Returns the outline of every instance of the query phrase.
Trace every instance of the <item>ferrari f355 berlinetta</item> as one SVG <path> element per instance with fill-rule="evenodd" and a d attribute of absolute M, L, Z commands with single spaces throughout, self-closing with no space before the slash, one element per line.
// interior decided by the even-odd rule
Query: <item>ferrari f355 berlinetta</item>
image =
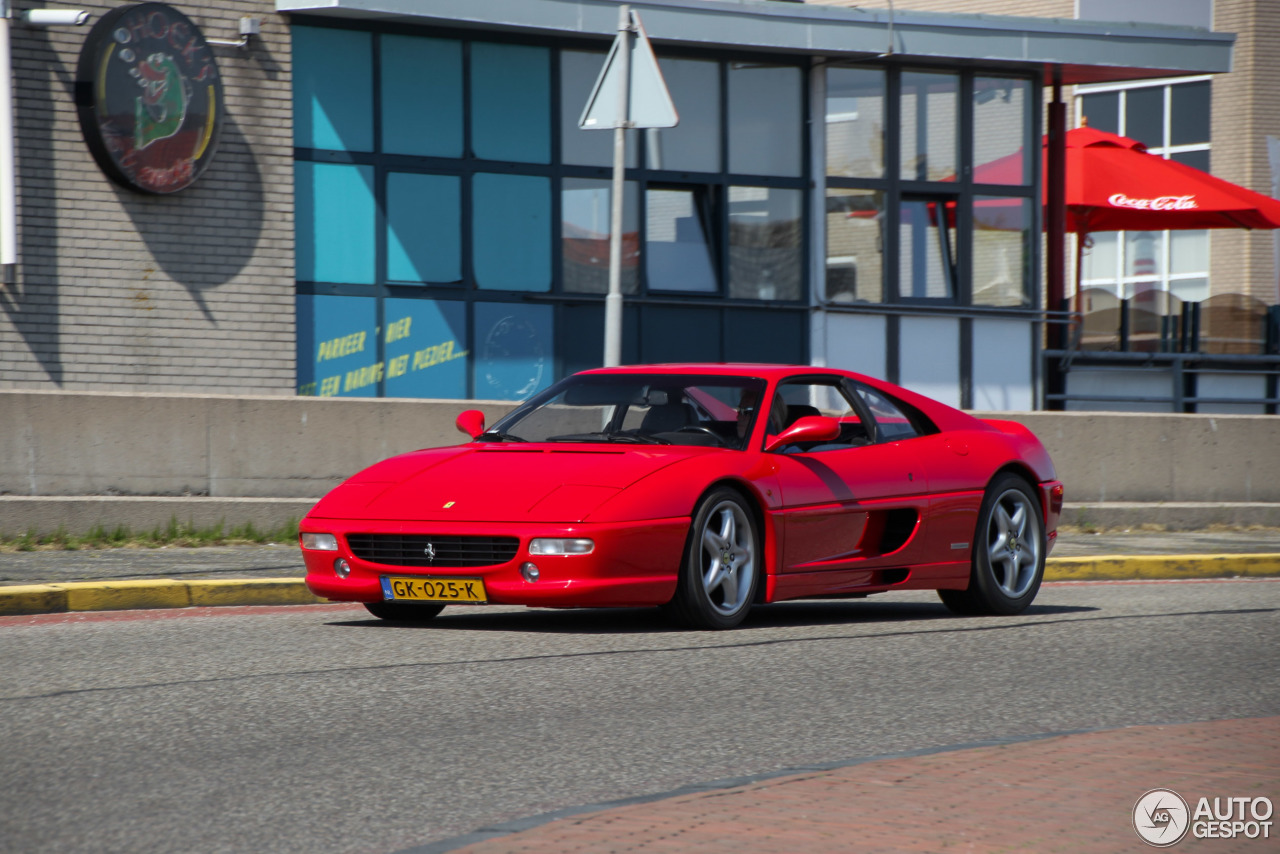
<path fill-rule="evenodd" d="M 947 607 L 959 614 L 1016 614 L 1036 597 L 1061 511 L 1064 489 L 1041 442 L 1018 422 L 980 419 L 895 385 L 854 373 L 809 366 L 684 364 L 601 369 L 575 374 L 544 390 L 489 427 L 480 411 L 466 410 L 456 420 L 469 442 L 400 454 L 356 474 L 319 501 L 299 526 L 309 588 L 323 598 L 359 602 L 383 620 L 431 619 L 448 605 L 493 603 L 556 607 L 659 606 L 682 625 L 718 630 L 739 625 L 752 606 L 788 599 L 854 597 L 905 589 L 935 589 Z"/>

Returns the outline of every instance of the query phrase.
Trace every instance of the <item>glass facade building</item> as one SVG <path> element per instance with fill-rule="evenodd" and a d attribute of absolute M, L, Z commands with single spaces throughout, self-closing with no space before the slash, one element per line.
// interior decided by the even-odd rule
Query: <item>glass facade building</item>
<path fill-rule="evenodd" d="M 1013 56 L 983 61 L 944 37 L 912 54 L 883 52 L 878 24 L 843 11 L 762 3 L 749 9 L 664 2 L 645 9 L 669 34 L 699 17 L 728 27 L 720 37 L 654 42 L 664 78 L 680 117 L 677 127 L 629 130 L 622 211 L 623 361 L 813 362 L 875 374 L 958 406 L 983 409 L 1034 409 L 1041 396 L 1039 352 L 1046 322 L 1040 144 L 1046 67 Z M 489 12 L 461 13 L 426 4 L 418 17 L 372 12 L 339 17 L 300 7 L 292 19 L 298 393 L 306 395 L 522 399 L 568 373 L 600 365 L 610 255 L 612 130 L 579 130 L 578 122 L 606 56 L 607 32 L 557 18 L 556 4 L 533 3 L 547 16 L 542 25 L 492 25 L 505 18 L 501 2 Z M 1018 31 L 1047 54 L 1091 41 L 1095 32 L 1068 33 L 1054 23 L 1041 32 Z M 815 34 L 836 43 L 848 22 L 877 24 L 859 32 L 874 47 L 851 57 L 814 43 Z M 932 39 L 934 19 L 899 22 Z M 748 31 L 759 24 L 778 24 L 765 35 Z"/>
<path fill-rule="evenodd" d="M 293 26 L 299 394 L 522 399 L 564 374 L 601 364 L 609 253 L 612 133 L 578 129 L 578 119 L 606 54 L 569 45 L 317 24 Z M 808 361 L 806 66 L 751 57 L 665 56 L 661 63 L 682 122 L 675 128 L 630 133 L 623 229 L 624 359 L 630 363 L 684 360 L 798 362 Z"/>

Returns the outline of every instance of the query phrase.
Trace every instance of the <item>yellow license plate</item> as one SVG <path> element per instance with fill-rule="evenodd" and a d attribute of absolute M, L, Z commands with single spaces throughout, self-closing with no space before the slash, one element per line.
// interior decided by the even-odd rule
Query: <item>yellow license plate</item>
<path fill-rule="evenodd" d="M 393 601 L 414 601 L 486 603 L 487 599 L 482 578 L 426 578 L 394 577 L 382 576 L 381 581 L 384 600 Z"/>

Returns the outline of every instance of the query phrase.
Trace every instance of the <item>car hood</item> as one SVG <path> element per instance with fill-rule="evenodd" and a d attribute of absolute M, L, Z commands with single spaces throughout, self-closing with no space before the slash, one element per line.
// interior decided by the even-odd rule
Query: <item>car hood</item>
<path fill-rule="evenodd" d="M 707 453 L 711 449 L 680 446 L 638 446 L 494 445 L 464 445 L 416 452 L 393 457 L 359 473 L 329 493 L 312 510 L 309 517 L 357 520 L 490 522 L 505 521 L 579 523 L 604 502 L 646 476 L 689 457 Z"/>

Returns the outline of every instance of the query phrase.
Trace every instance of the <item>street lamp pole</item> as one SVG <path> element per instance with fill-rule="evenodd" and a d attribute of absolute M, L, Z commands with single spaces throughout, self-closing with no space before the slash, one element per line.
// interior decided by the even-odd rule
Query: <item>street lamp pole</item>
<path fill-rule="evenodd" d="M 605 302 L 604 366 L 612 367 L 621 365 L 622 322 L 623 299 L 621 285 L 622 239 L 624 209 L 626 130 L 630 124 L 630 35 L 632 26 L 630 5 L 619 6 L 618 37 L 619 42 L 618 91 L 617 115 L 614 125 L 614 133 L 610 233 L 609 287 Z"/>

